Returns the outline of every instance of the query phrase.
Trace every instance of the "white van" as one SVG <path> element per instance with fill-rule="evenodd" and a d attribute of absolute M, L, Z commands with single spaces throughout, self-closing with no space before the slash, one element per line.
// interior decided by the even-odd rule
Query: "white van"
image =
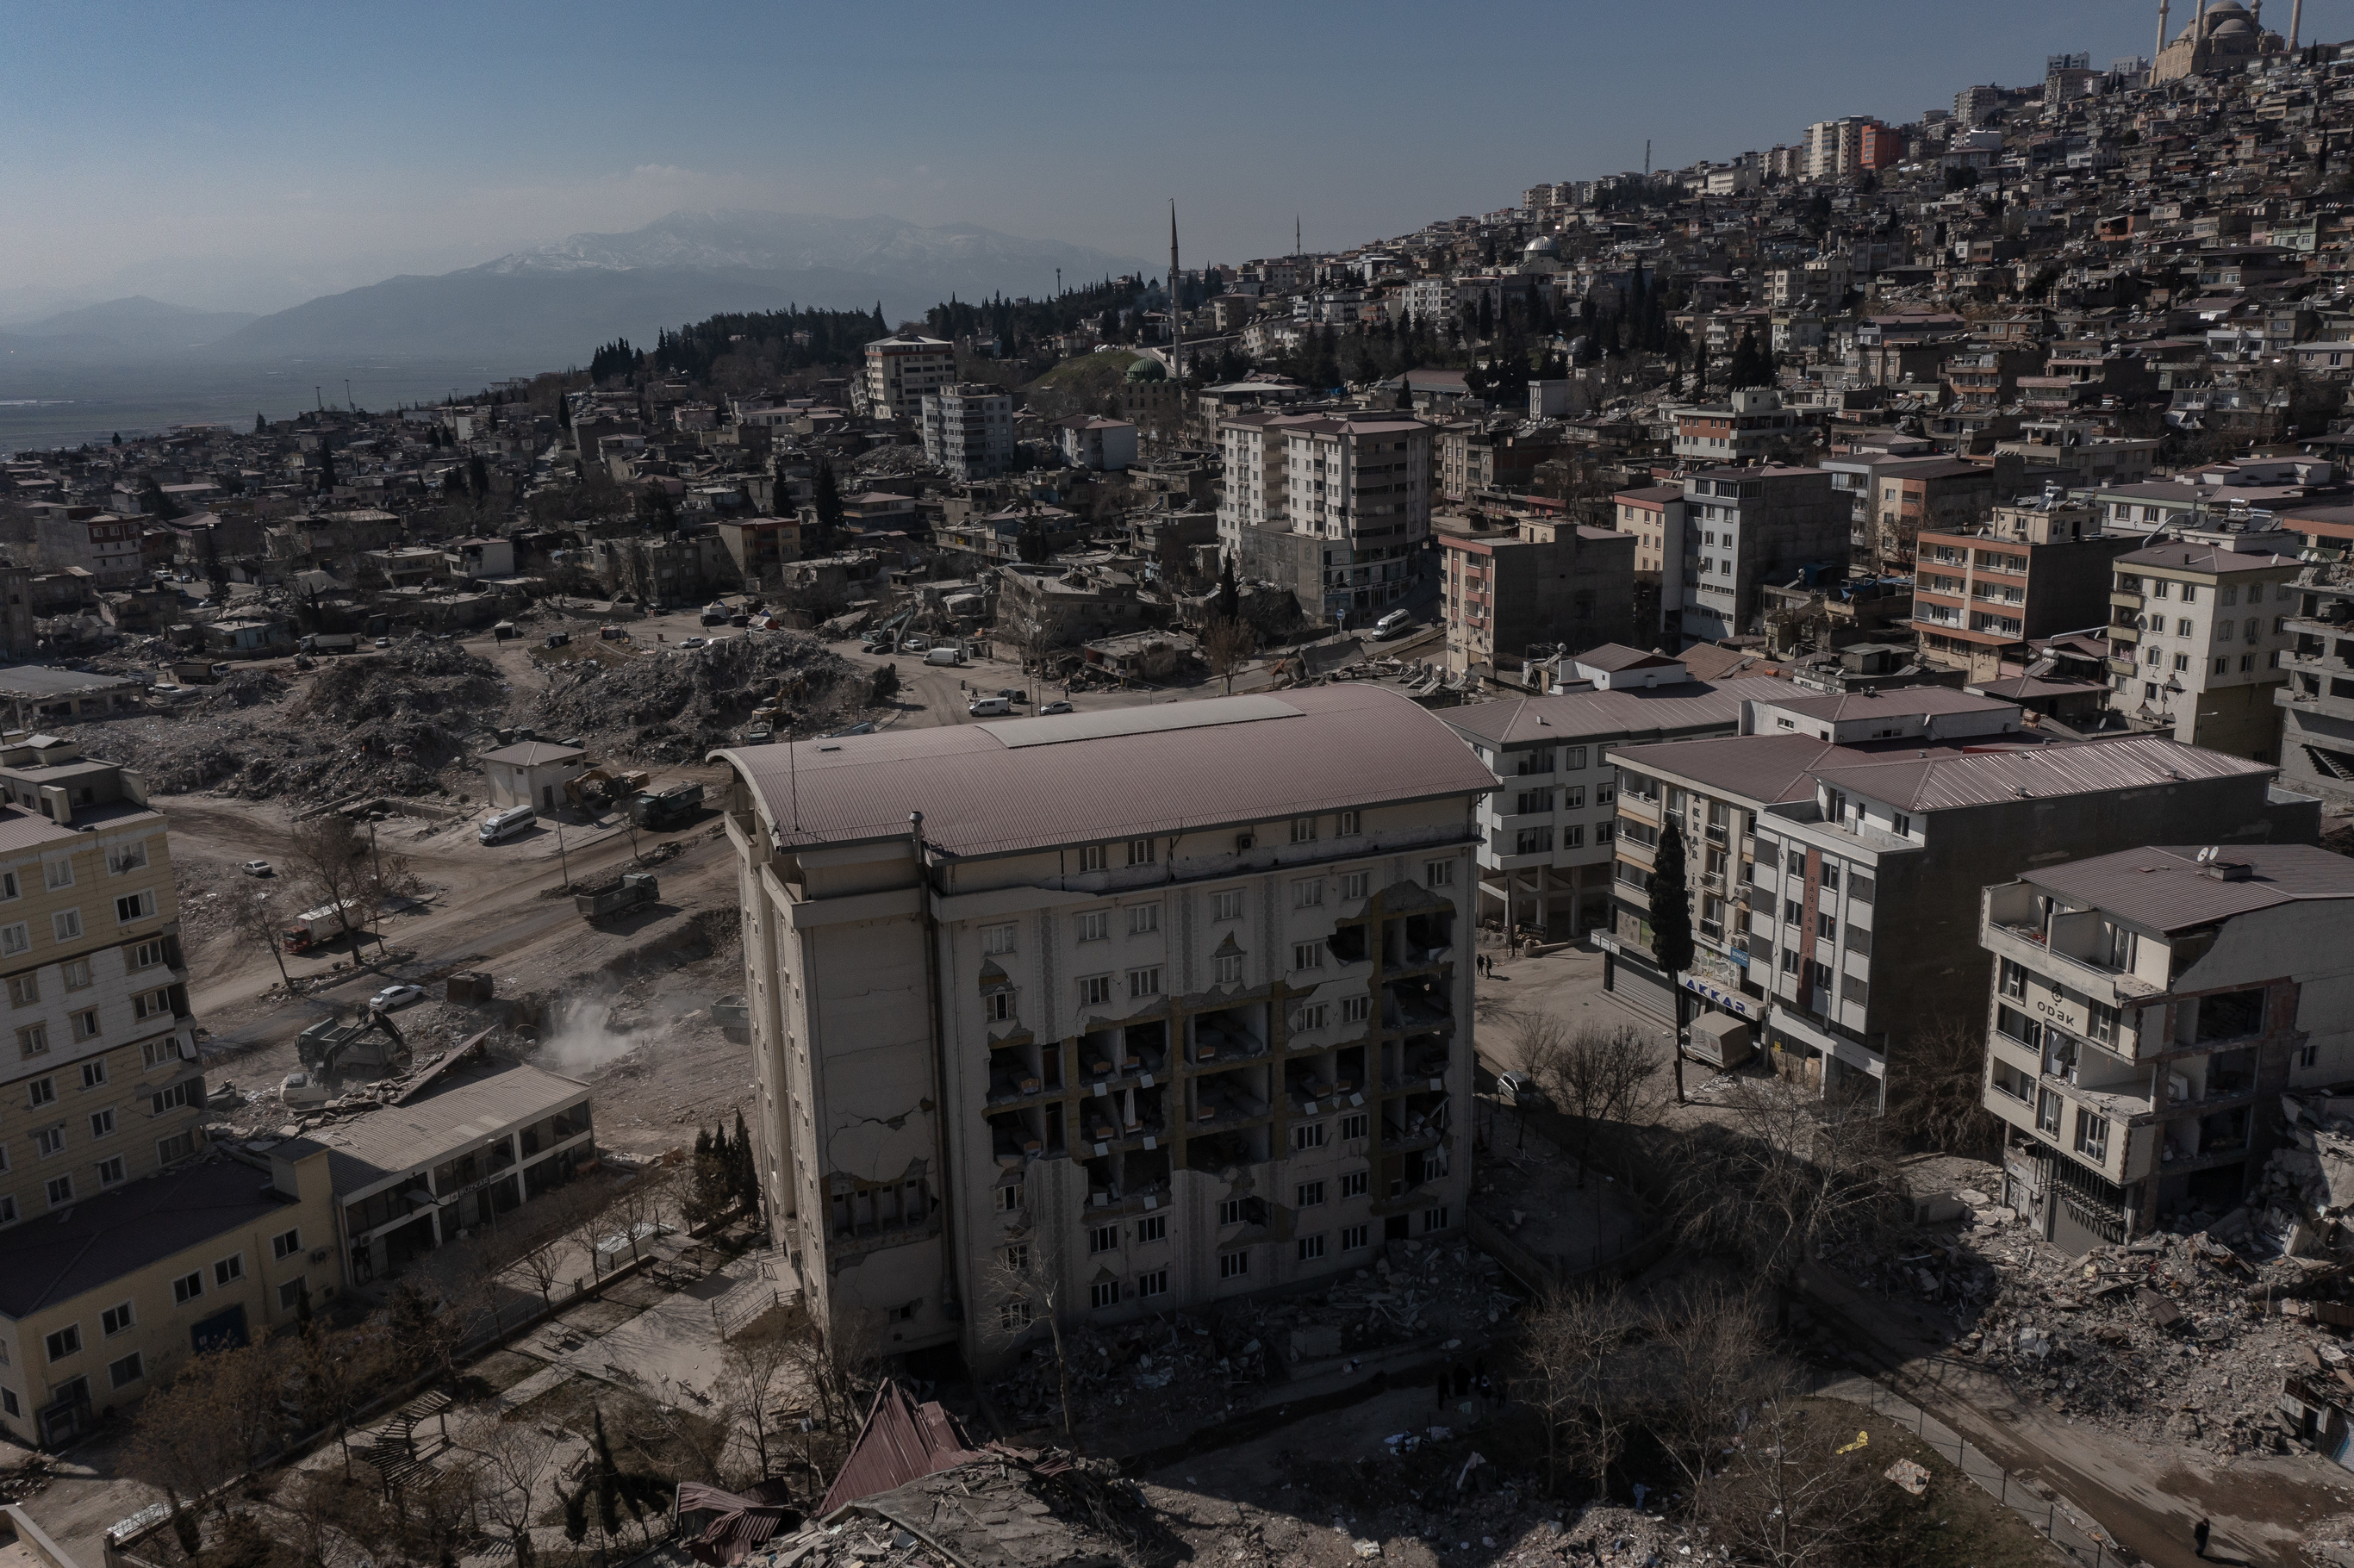
<path fill-rule="evenodd" d="M 1410 626 L 1412 619 L 1410 612 L 1405 609 L 1397 609 L 1383 617 L 1375 623 L 1374 633 L 1377 639 L 1386 639 L 1400 634 Z"/>
<path fill-rule="evenodd" d="M 943 644 L 930 648 L 925 654 L 923 662 L 926 665 L 960 666 L 966 662 L 964 652 L 955 645 Z"/>
<path fill-rule="evenodd" d="M 495 843 L 530 828 L 535 824 L 535 812 L 530 806 L 520 806 L 493 814 L 482 822 L 478 834 L 479 842 L 483 844 Z"/>
<path fill-rule="evenodd" d="M 1001 696 L 992 696 L 976 699 L 970 705 L 969 712 L 971 716 L 999 716 L 1008 715 L 1012 712 L 1012 705 L 1008 699 Z"/>

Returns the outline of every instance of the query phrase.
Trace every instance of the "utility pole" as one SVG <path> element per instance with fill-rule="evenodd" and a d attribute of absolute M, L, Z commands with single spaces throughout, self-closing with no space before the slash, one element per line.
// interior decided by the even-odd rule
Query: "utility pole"
<path fill-rule="evenodd" d="M 563 825 L 561 820 L 557 818 L 556 825 L 559 852 L 559 858 L 566 888 L 569 890 L 568 859 L 565 847 L 563 834 Z"/>

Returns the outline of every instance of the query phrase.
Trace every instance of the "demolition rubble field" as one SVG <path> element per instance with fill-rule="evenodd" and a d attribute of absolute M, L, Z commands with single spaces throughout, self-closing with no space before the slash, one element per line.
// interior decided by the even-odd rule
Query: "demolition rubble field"
<path fill-rule="evenodd" d="M 413 640 L 391 648 L 321 662 L 310 673 L 277 665 L 240 668 L 171 709 L 67 728 L 95 755 L 133 768 L 154 791 L 323 801 L 362 793 L 480 798 L 475 756 L 498 745 L 498 731 L 531 726 L 540 737 L 580 741 L 601 761 L 672 764 L 698 759 L 710 748 L 739 738 L 755 708 L 778 700 L 804 728 L 850 721 L 867 696 L 864 674 L 812 639 L 791 632 L 764 632 L 692 650 L 671 645 L 620 650 L 611 658 L 544 662 L 520 682 L 460 645 Z"/>

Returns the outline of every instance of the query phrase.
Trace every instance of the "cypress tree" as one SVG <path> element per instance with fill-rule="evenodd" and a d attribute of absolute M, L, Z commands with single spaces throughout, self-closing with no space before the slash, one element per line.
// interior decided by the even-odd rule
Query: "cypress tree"
<path fill-rule="evenodd" d="M 1233 553 L 1223 554 L 1216 596 L 1216 617 L 1221 620 L 1234 620 L 1239 616 L 1239 596 Z"/>
<path fill-rule="evenodd" d="M 1683 836 L 1675 820 L 1670 818 L 1664 827 L 1656 853 L 1649 894 L 1649 917 L 1652 952 L 1664 971 L 1673 994 L 1677 1044 L 1676 1065 L 1680 1100 L 1681 1097 L 1681 1067 L 1687 1028 L 1686 992 L 1681 981 L 1695 957 Z"/>

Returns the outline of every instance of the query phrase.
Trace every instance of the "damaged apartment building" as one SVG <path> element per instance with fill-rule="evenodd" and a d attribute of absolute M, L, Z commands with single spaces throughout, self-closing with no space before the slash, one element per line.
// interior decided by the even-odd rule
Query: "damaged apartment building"
<path fill-rule="evenodd" d="M 2274 1147 L 2285 1094 L 2354 1079 L 2354 861 L 2308 844 L 2143 847 L 2041 868 L 1985 891 L 1980 941 L 1994 959 L 1983 1104 L 2005 1123 L 2005 1201 L 2071 1253 L 2141 1237 L 2181 1213 L 2225 1214 L 2240 1206 Z"/>
<path fill-rule="evenodd" d="M 1113 1322 L 1357 1270 L 1392 1244 L 1460 1233 L 1469 1178 L 1472 986 L 1465 951 L 1476 880 L 1474 806 L 1495 779 L 1442 724 L 1383 689 L 1333 686 L 1050 719 L 1023 719 L 725 751 L 736 776 L 726 826 L 739 854 L 765 1202 L 819 1321 L 874 1320 L 892 1351 L 956 1341 L 981 1365 L 1002 1359 L 1045 1313 Z"/>

